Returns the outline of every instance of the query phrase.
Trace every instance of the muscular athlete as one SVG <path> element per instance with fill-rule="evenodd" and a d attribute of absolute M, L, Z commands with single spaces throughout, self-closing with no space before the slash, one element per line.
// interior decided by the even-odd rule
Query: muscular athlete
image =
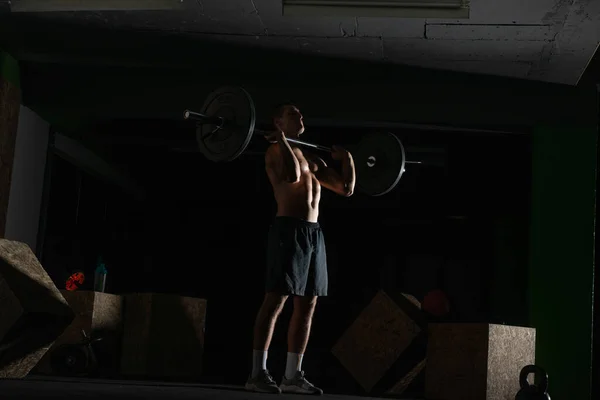
<path fill-rule="evenodd" d="M 268 148 L 265 157 L 267 174 L 272 185 L 277 205 L 277 213 L 269 232 L 266 283 L 266 294 L 255 321 L 253 350 L 253 366 L 251 375 L 246 383 L 246 389 L 266 393 L 282 393 L 323 394 L 322 390 L 316 387 L 307 380 L 301 367 L 303 357 L 309 338 L 312 319 L 318 297 L 327 295 L 328 279 L 325 242 L 318 221 L 321 186 L 347 198 L 353 194 L 355 183 L 355 173 L 353 159 L 350 153 L 339 147 L 333 147 L 331 157 L 341 163 L 341 174 L 331 168 L 320 158 L 291 144 L 286 138 L 297 138 L 304 132 L 303 117 L 295 105 L 287 104 L 277 108 L 273 117 L 276 132 L 269 140 L 274 143 Z M 293 312 L 288 329 L 288 349 L 285 373 L 279 388 L 267 370 L 267 354 L 277 319 L 290 295 L 293 299 Z"/>

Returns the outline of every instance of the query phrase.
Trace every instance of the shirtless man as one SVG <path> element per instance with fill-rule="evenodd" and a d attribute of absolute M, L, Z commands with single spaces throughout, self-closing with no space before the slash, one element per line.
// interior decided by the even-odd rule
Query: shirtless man
<path fill-rule="evenodd" d="M 346 150 L 333 146 L 331 157 L 341 163 L 341 175 L 325 163 L 322 159 L 291 145 L 287 138 L 298 138 L 304 131 L 303 118 L 298 108 L 288 103 L 277 108 L 272 119 L 277 131 L 269 140 L 273 143 L 266 152 L 266 171 L 273 188 L 278 210 L 269 232 L 266 283 L 266 294 L 255 321 L 254 332 L 252 372 L 246 384 L 246 390 L 268 393 L 295 393 L 320 395 L 324 392 L 306 380 L 301 365 L 310 334 L 311 323 L 318 296 L 327 296 L 328 278 L 325 244 L 318 220 L 321 186 L 347 198 L 353 194 L 355 183 L 355 174 L 353 158 Z M 288 350 L 285 374 L 279 388 L 267 370 L 267 354 L 277 319 L 289 296 L 293 297 L 293 312 L 288 330 Z"/>

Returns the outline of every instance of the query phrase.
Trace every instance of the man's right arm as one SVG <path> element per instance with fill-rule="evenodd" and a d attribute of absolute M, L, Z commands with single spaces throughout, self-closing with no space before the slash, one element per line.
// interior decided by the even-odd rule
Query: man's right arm
<path fill-rule="evenodd" d="M 280 157 L 281 173 L 281 178 L 289 183 L 294 183 L 299 181 L 300 175 L 300 166 L 298 160 L 283 133 L 279 133 L 276 138 L 277 140 L 277 151 L 270 154 L 270 157 Z"/>

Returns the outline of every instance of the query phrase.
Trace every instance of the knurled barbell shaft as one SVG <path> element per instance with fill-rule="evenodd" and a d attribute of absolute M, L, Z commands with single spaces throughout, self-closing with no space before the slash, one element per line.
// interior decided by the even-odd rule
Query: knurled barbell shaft
<path fill-rule="evenodd" d="M 310 143 L 294 139 L 287 138 L 287 141 L 293 143 L 301 145 L 323 151 L 328 152 L 332 152 L 332 148 L 324 146 Z"/>
<path fill-rule="evenodd" d="M 331 152 L 333 150 L 329 147 L 328 147 L 303 141 L 296 139 L 290 138 L 286 138 L 288 142 L 316 149 L 327 152 Z M 253 133 L 259 134 L 265 136 L 271 135 L 274 133 L 271 131 L 266 131 L 258 129 L 254 129 Z"/>

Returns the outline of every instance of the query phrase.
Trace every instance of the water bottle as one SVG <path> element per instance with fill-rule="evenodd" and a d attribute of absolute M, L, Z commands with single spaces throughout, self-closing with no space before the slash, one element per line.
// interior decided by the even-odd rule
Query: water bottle
<path fill-rule="evenodd" d="M 97 266 L 95 271 L 94 288 L 94 292 L 104 292 L 105 289 L 107 270 L 105 265 L 102 261 L 102 257 L 98 257 Z"/>

